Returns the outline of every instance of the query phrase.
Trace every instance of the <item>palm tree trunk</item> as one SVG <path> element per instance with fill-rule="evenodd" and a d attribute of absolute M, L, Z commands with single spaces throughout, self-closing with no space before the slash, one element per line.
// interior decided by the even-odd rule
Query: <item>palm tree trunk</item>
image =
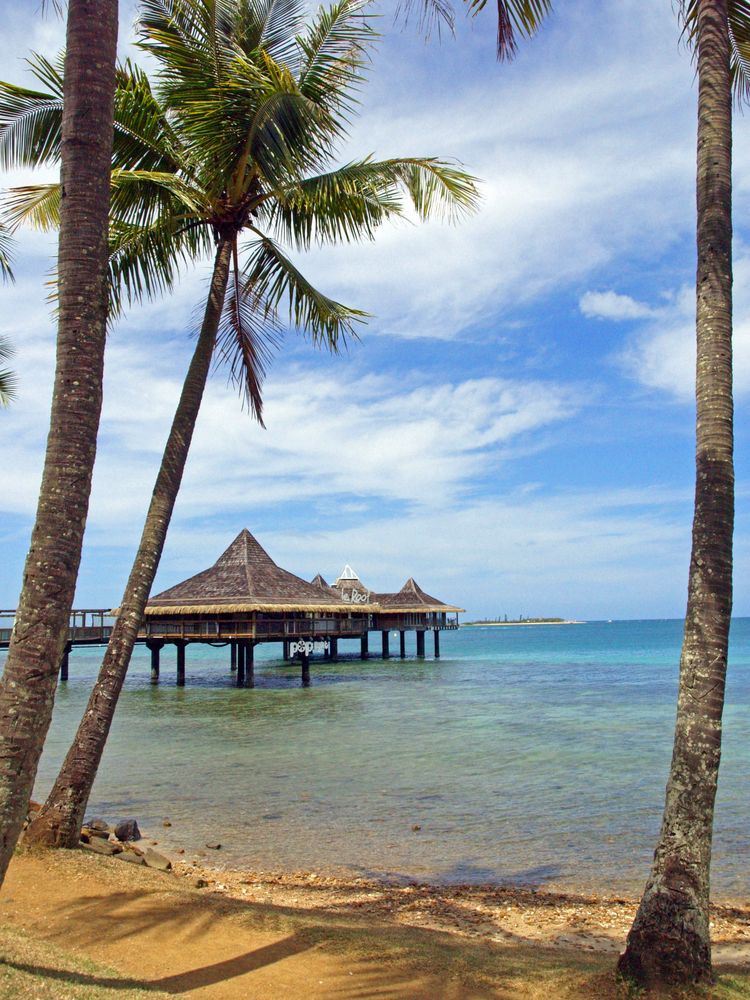
<path fill-rule="evenodd" d="M 709 929 L 709 880 L 714 804 L 720 760 L 722 718 L 732 597 L 732 542 L 734 505 L 732 370 L 731 345 L 731 91 L 727 0 L 700 0 L 698 16 L 698 60 L 699 94 L 697 173 L 697 427 L 695 507 L 687 611 L 682 652 L 675 738 L 662 827 L 651 873 L 619 965 L 620 971 L 642 983 L 709 981 L 712 975 Z"/>
<path fill-rule="evenodd" d="M 98 677 L 75 737 L 54 785 L 43 807 L 26 832 L 25 841 L 60 847 L 77 847 L 86 809 L 153 582 L 157 570 L 183 474 L 209 371 L 227 288 L 232 242 L 223 239 L 218 246 L 210 290 L 200 334 L 186 378 L 165 449 L 143 530 L 140 543 Z"/>
<path fill-rule="evenodd" d="M 50 425 L 40 495 L 13 633 L 0 689 L 0 883 L 4 877 L 26 813 L 52 711 L 58 667 L 67 635 L 87 515 L 101 406 L 107 311 L 108 225 L 118 11 L 117 0 L 70 0 L 68 6 L 61 161 L 62 200 L 58 258 L 59 308 L 56 367 Z"/>

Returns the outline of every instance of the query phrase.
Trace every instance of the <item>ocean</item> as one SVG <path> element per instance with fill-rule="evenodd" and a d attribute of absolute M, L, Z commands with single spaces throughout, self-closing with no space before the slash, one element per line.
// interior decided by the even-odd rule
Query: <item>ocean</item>
<path fill-rule="evenodd" d="M 150 686 L 148 653 L 137 647 L 88 812 L 112 820 L 133 815 L 155 841 L 213 864 L 268 870 L 303 870 L 453 883 L 513 883 L 600 892 L 639 894 L 646 877 L 660 821 L 671 750 L 682 623 L 674 619 L 497 628 L 466 628 L 441 634 L 441 657 L 416 659 L 411 633 L 406 658 L 312 662 L 312 687 L 301 689 L 298 668 L 282 662 L 278 644 L 256 649 L 256 689 L 233 689 L 227 648 L 187 647 L 187 687 L 177 689 L 171 648 L 162 651 L 161 685 Z M 750 618 L 733 621 L 722 768 L 716 816 L 712 887 L 716 896 L 750 898 L 747 861 L 750 854 Z M 70 681 L 58 689 L 53 723 L 39 770 L 35 798 L 46 795 L 77 725 L 99 665 L 100 649 L 75 649 L 70 659 Z M 220 852 L 204 845 L 221 842 Z"/>

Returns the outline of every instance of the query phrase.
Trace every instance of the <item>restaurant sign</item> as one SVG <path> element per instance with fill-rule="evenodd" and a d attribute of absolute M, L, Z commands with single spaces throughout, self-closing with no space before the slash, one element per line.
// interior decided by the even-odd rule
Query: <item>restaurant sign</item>
<path fill-rule="evenodd" d="M 294 641 L 290 643 L 290 655 L 294 656 L 296 653 L 309 655 L 316 653 L 324 654 L 330 652 L 330 641 L 327 639 L 322 641 L 300 640 Z"/>

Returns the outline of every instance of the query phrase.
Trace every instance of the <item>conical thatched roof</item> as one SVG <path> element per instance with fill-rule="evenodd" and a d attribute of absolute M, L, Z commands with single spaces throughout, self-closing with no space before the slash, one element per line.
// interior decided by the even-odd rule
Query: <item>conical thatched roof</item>
<path fill-rule="evenodd" d="M 331 589 L 325 580 L 319 572 L 311 581 L 311 585 L 325 591 L 329 591 Z"/>
<path fill-rule="evenodd" d="M 425 593 L 411 576 L 398 593 L 389 594 L 377 594 L 377 600 L 384 610 L 396 612 L 421 611 L 456 612 L 465 610 L 453 606 L 447 605 Z"/>
<path fill-rule="evenodd" d="M 170 613 L 182 614 L 262 611 L 307 610 L 349 610 L 333 592 L 310 583 L 278 567 L 249 531 L 244 528 L 212 567 L 151 598 L 146 607 L 146 615 Z"/>

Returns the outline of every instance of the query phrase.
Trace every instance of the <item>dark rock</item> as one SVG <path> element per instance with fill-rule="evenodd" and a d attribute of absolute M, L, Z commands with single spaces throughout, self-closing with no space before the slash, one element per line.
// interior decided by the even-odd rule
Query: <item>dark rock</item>
<path fill-rule="evenodd" d="M 102 830 L 97 828 L 93 828 L 89 826 L 84 826 L 82 829 L 82 834 L 86 834 L 90 840 L 95 838 L 107 840 L 109 836 L 109 832 L 106 830 Z"/>
<path fill-rule="evenodd" d="M 171 861 L 163 855 L 149 848 L 147 848 L 143 856 L 143 860 L 148 867 L 161 871 L 169 871 L 172 867 Z"/>
<path fill-rule="evenodd" d="M 115 836 L 121 841 L 126 842 L 136 841 L 141 839 L 141 834 L 136 819 L 127 819 L 118 823 L 114 829 Z"/>
<path fill-rule="evenodd" d="M 90 843 L 81 843 L 81 847 L 86 850 L 106 856 L 111 856 L 119 853 L 123 850 L 119 845 L 113 844 L 106 840 L 104 840 L 97 836 L 91 839 Z"/>
<path fill-rule="evenodd" d="M 109 833 L 110 829 L 109 825 L 102 818 L 95 818 L 84 823 L 85 826 L 94 831 L 101 831 Z"/>
<path fill-rule="evenodd" d="M 133 864 L 143 866 L 146 864 L 144 857 L 130 850 L 125 850 L 117 855 L 118 859 Z"/>
<path fill-rule="evenodd" d="M 422 827 L 420 826 L 422 825 L 414 824 L 411 829 L 412 829 L 412 832 L 416 832 L 421 831 Z"/>
<path fill-rule="evenodd" d="M 169 819 L 165 818 L 162 823 L 163 827 L 171 827 L 172 825 L 171 821 Z"/>
<path fill-rule="evenodd" d="M 218 843 L 206 843 L 205 846 L 210 849 L 215 850 L 217 850 L 221 849 L 222 844 Z"/>
<path fill-rule="evenodd" d="M 209 883 L 202 877 L 196 877 L 191 883 L 194 887 L 199 889 L 207 887 Z"/>

